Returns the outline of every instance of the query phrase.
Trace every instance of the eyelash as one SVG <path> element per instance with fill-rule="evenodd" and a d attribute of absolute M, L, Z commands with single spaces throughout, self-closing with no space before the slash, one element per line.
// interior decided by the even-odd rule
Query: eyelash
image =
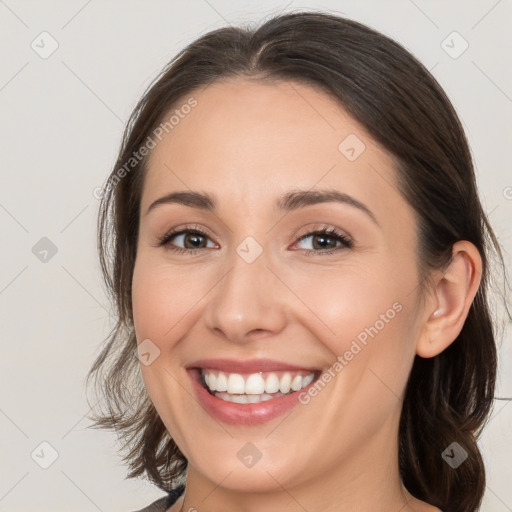
<path fill-rule="evenodd" d="M 302 249 L 303 253 L 308 256 L 315 255 L 328 255 L 345 248 L 345 249 L 349 249 L 353 247 L 353 241 L 348 237 L 334 228 L 320 228 L 322 229 L 312 231 L 300 236 L 297 240 L 297 243 L 311 236 L 322 235 L 335 239 L 342 244 L 334 249 L 320 250 Z M 199 228 L 192 226 L 186 226 L 185 228 L 171 231 L 160 237 L 159 236 L 157 247 L 168 246 L 168 249 L 178 254 L 188 253 L 191 257 L 193 253 L 206 248 L 192 249 L 183 248 L 170 245 L 170 241 L 176 236 L 184 234 L 196 234 L 210 239 L 209 235 Z"/>

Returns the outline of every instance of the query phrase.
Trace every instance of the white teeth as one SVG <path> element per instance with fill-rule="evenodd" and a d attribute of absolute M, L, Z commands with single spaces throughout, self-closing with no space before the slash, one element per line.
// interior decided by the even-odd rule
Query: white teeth
<path fill-rule="evenodd" d="M 314 379 L 314 374 L 310 374 L 303 378 L 302 387 L 305 387 L 311 383 Z"/>
<path fill-rule="evenodd" d="M 218 373 L 216 381 L 215 390 L 221 392 L 227 391 L 227 378 L 225 374 L 221 373 Z"/>
<path fill-rule="evenodd" d="M 260 401 L 268 400 L 292 392 L 298 391 L 308 385 L 313 381 L 315 376 L 314 372 L 307 375 L 302 372 L 280 372 L 281 378 L 276 372 L 265 373 L 266 378 L 260 373 L 254 373 L 244 377 L 244 376 L 238 373 L 233 373 L 229 374 L 217 371 L 209 370 L 203 370 L 202 373 L 206 386 L 210 391 L 219 393 L 229 401 L 236 401 L 238 403 L 256 403 Z M 244 400 L 241 402 L 238 395 L 245 395 Z M 236 400 L 231 400 L 234 396 Z"/>
<path fill-rule="evenodd" d="M 245 382 L 243 376 L 239 374 L 230 374 L 227 381 L 227 392 L 231 394 L 245 394 Z"/>
<path fill-rule="evenodd" d="M 242 404 L 257 403 L 269 400 L 280 397 L 285 395 L 281 393 L 276 393 L 276 396 L 272 396 L 268 394 L 264 393 L 260 395 L 254 395 L 238 394 L 232 395 L 226 392 L 215 392 L 215 396 L 225 401 Z"/>
<path fill-rule="evenodd" d="M 231 402 L 238 403 L 247 403 L 248 401 L 246 396 L 244 395 L 231 395 Z"/>
<path fill-rule="evenodd" d="M 247 379 L 245 383 L 245 394 L 249 394 L 254 395 L 261 394 L 265 392 L 265 382 L 260 374 L 251 374 Z"/>
<path fill-rule="evenodd" d="M 291 385 L 291 377 L 290 373 L 285 373 L 282 377 L 280 381 L 280 392 L 284 393 L 288 393 L 290 391 Z"/>
<path fill-rule="evenodd" d="M 275 393 L 279 391 L 279 379 L 275 373 L 270 373 L 267 377 L 265 381 L 265 392 L 268 393 Z"/>
<path fill-rule="evenodd" d="M 301 389 L 304 378 L 303 378 L 299 375 L 298 375 L 294 377 L 291 384 L 291 388 L 293 391 L 297 391 Z"/>

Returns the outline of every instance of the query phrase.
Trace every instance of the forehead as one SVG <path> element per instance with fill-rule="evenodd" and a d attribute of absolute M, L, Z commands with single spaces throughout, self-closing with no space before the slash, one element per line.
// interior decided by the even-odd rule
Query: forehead
<path fill-rule="evenodd" d="M 239 78 L 211 84 L 190 94 L 198 104 L 179 119 L 175 116 L 175 125 L 152 152 L 151 160 L 155 160 L 164 153 L 184 153 L 194 147 L 213 156 L 238 157 L 248 160 L 252 156 L 257 156 L 260 167 L 269 152 L 274 158 L 277 151 L 280 161 L 297 156 L 315 156 L 315 149 L 321 146 L 332 156 L 339 157 L 339 144 L 346 135 L 357 135 L 365 144 L 367 149 L 374 149 L 378 146 L 360 124 L 350 116 L 338 101 L 318 88 L 310 85 L 282 81 L 266 82 Z M 180 110 L 180 105 L 187 103 L 187 97 L 181 99 L 173 110 Z M 267 150 L 254 155 L 250 150 L 260 150 L 263 143 Z M 309 141 L 308 145 L 300 145 L 300 141 Z M 243 154 L 237 153 L 238 148 L 244 150 Z"/>
<path fill-rule="evenodd" d="M 266 82 L 244 79 L 231 79 L 223 82 L 216 82 L 185 97 L 174 107 L 173 111 L 193 97 L 197 104 L 178 120 L 151 152 L 145 180 L 142 209 L 161 194 L 176 190 L 190 189 L 207 191 L 213 195 L 231 201 L 238 201 L 248 208 L 251 200 L 258 201 L 282 194 L 292 187 L 307 189 L 314 187 L 333 188 L 358 196 L 367 203 L 402 200 L 396 188 L 392 158 L 343 107 L 338 101 L 317 87 L 293 82 Z"/>

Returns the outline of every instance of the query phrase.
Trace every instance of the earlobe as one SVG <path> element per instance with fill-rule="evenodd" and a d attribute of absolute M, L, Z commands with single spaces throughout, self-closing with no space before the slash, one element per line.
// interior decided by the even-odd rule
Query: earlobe
<path fill-rule="evenodd" d="M 436 356 L 454 342 L 461 331 L 465 322 L 472 302 L 480 285 L 482 269 L 482 260 L 478 249 L 471 243 L 467 241 L 460 241 L 453 245 L 451 262 L 443 274 L 434 281 L 430 304 L 425 312 L 426 316 L 416 347 L 416 353 L 421 357 L 428 358 Z"/>
<path fill-rule="evenodd" d="M 421 343 L 418 343 L 416 353 L 421 357 L 425 358 L 429 358 L 434 357 L 443 351 L 448 345 L 444 346 L 440 346 L 434 339 L 430 338 L 427 340 L 422 340 Z"/>

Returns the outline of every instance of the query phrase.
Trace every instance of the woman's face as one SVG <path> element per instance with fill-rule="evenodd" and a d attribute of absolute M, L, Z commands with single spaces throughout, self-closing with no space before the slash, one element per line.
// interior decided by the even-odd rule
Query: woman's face
<path fill-rule="evenodd" d="M 396 462 L 398 424 L 404 391 L 421 327 L 416 249 L 416 226 L 412 210 L 398 192 L 391 158 L 335 100 L 311 86 L 285 82 L 266 84 L 235 79 L 212 85 L 192 95 L 198 103 L 192 109 L 176 107 L 181 114 L 151 153 L 142 195 L 138 249 L 133 278 L 133 306 L 136 335 L 140 345 L 142 375 L 149 395 L 169 432 L 189 462 L 189 475 L 236 490 L 255 491 L 291 489 L 313 479 L 360 479 Z M 210 383 L 221 386 L 215 395 L 203 388 L 204 373 Z M 152 205 L 158 199 L 178 192 L 189 194 Z M 158 241 L 172 230 L 176 233 L 162 246 Z M 311 372 L 317 380 L 307 384 Z M 197 197 L 206 194 L 212 202 Z"/>

